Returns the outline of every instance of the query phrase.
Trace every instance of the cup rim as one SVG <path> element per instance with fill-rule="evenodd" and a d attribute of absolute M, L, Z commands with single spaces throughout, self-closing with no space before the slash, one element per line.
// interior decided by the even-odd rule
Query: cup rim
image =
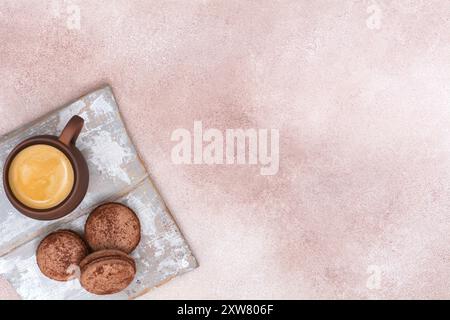
<path fill-rule="evenodd" d="M 40 220 L 51 220 L 60 218 L 70 213 L 71 211 L 64 208 L 71 200 L 77 197 L 77 193 L 76 190 L 79 190 L 81 179 L 81 170 L 74 152 L 73 148 L 78 151 L 75 146 L 71 148 L 60 141 L 57 136 L 47 135 L 39 135 L 27 139 L 19 143 L 9 154 L 4 164 L 3 177 L 3 182 L 6 195 L 13 206 L 21 213 L 29 217 Z M 17 155 L 20 152 L 26 148 L 38 144 L 50 145 L 50 146 L 54 147 L 65 154 L 71 163 L 74 173 L 74 182 L 71 190 L 68 196 L 61 202 L 57 205 L 53 207 L 45 209 L 35 209 L 27 206 L 17 199 L 12 190 L 9 183 L 9 171 L 12 161 Z"/>

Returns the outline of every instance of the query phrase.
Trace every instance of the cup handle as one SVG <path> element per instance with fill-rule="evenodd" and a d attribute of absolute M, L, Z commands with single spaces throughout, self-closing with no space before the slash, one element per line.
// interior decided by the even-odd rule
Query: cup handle
<path fill-rule="evenodd" d="M 77 139 L 83 127 L 84 123 L 84 119 L 76 115 L 69 120 L 69 121 L 63 130 L 59 138 L 60 141 L 69 147 L 75 145 Z"/>

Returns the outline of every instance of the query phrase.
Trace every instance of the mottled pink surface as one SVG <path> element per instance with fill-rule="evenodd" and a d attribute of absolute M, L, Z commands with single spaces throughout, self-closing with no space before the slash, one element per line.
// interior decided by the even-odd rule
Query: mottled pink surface
<path fill-rule="evenodd" d="M 129 131 L 155 182 L 199 260 L 200 268 L 170 282 L 146 295 L 149 299 L 168 298 L 450 298 L 450 1 L 435 1 L 305 1 L 73 1 L 0 1 L 0 133 L 6 133 L 105 83 L 109 83 L 113 88 Z M 280 170 L 276 176 L 261 176 L 257 166 L 185 166 L 172 164 L 170 135 L 174 129 L 183 127 L 192 130 L 194 120 L 201 120 L 207 128 L 275 128 L 280 130 Z M 73 9 L 70 4 L 80 8 L 80 30 L 68 20 Z"/>

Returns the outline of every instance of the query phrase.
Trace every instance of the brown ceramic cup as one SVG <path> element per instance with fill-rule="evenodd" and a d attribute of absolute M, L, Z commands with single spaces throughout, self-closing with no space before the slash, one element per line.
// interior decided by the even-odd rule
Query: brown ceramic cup
<path fill-rule="evenodd" d="M 3 181 L 5 192 L 9 200 L 16 209 L 24 215 L 37 220 L 52 220 L 60 218 L 69 214 L 80 204 L 86 194 L 89 182 L 89 171 L 86 161 L 81 153 L 75 146 L 76 141 L 83 127 L 84 121 L 80 116 L 73 116 L 69 121 L 59 137 L 48 135 L 35 136 L 23 141 L 14 148 L 8 156 L 4 165 L 3 174 Z M 48 209 L 34 209 L 27 206 L 20 202 L 14 195 L 9 183 L 9 171 L 12 161 L 19 152 L 26 148 L 37 144 L 42 144 L 51 146 L 56 148 L 65 154 L 70 161 L 74 172 L 74 181 L 72 189 L 68 196 L 60 203 L 56 206 Z"/>

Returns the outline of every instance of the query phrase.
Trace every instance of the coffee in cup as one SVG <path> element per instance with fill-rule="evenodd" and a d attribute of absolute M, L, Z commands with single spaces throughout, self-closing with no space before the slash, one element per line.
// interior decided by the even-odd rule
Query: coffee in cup
<path fill-rule="evenodd" d="M 72 190 L 74 183 L 74 171 L 70 161 L 64 153 L 53 146 L 42 144 L 37 144 L 28 147 L 19 152 L 14 158 L 11 163 L 8 174 L 9 184 L 14 195 L 20 202 L 29 207 L 35 209 L 48 209 L 56 206 L 65 200 Z"/>

